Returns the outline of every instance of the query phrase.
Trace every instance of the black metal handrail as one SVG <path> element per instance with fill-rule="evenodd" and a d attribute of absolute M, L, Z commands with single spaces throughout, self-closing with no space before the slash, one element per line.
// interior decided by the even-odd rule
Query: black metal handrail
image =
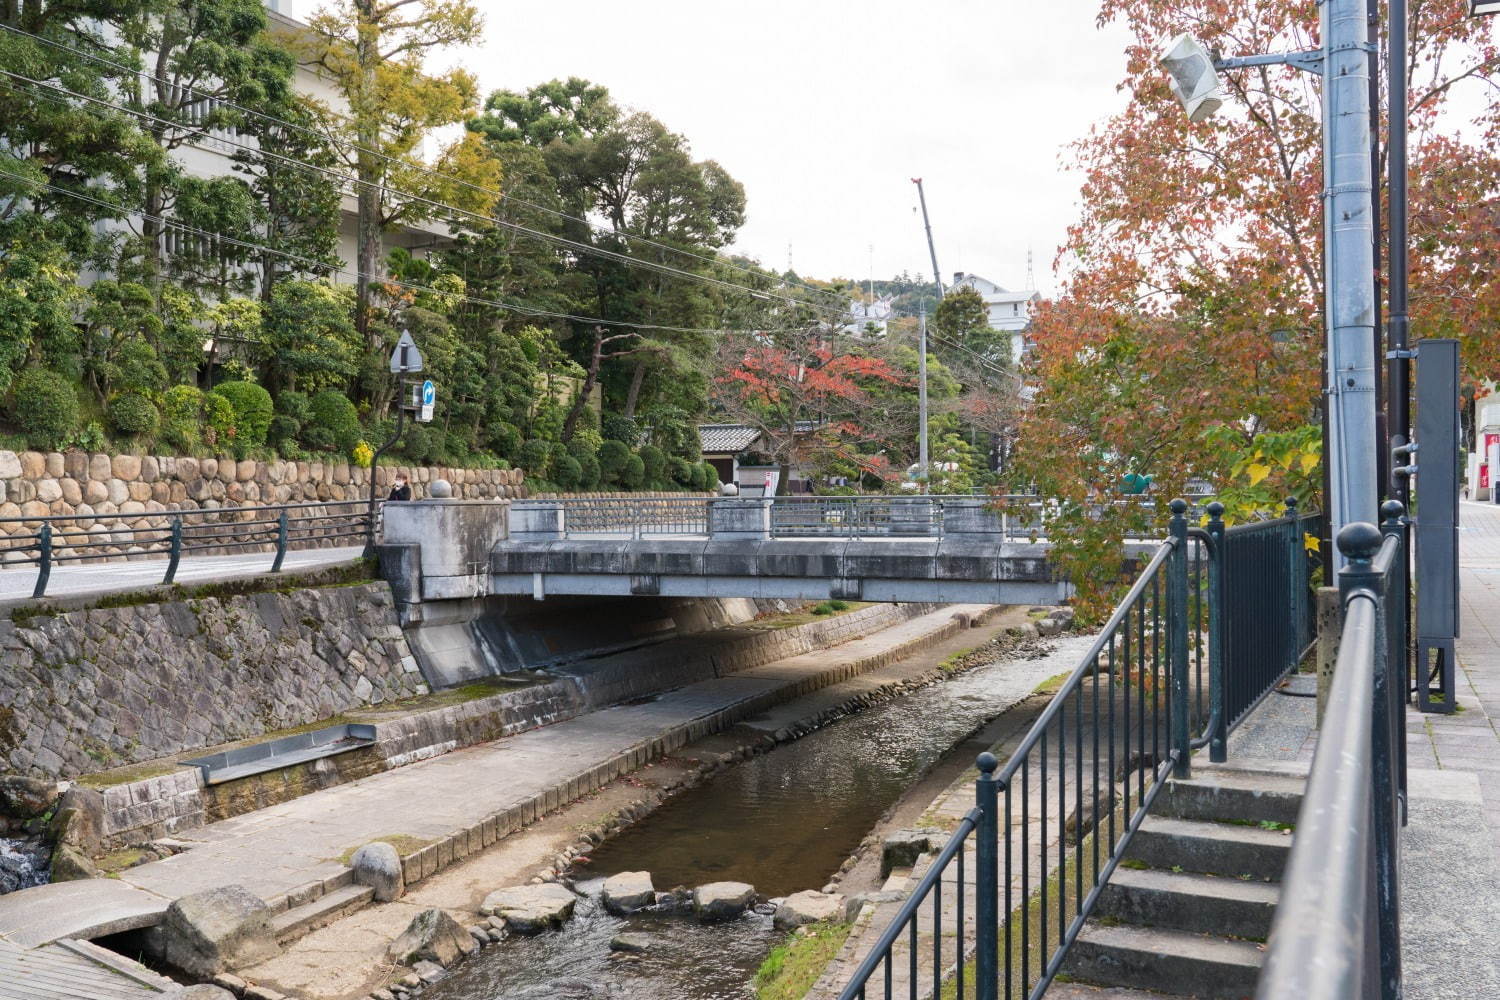
<path fill-rule="evenodd" d="M 1002 996 L 1040 997 L 1061 969 L 1065 957 L 1170 772 L 1186 774 L 1191 741 L 1191 707 L 1196 701 L 1190 646 L 1203 631 L 1203 601 L 1190 599 L 1190 538 L 1185 501 L 1172 501 L 1171 536 L 1156 548 L 1120 605 L 1001 769 L 990 753 L 980 754 L 976 802 L 844 987 L 840 1000 L 939 994 L 945 982 L 954 982 L 958 999 L 966 996 L 969 959 L 973 958 L 973 997 L 989 1000 Z M 953 935 L 945 944 L 943 892 L 951 874 Z M 966 879 L 972 852 L 973 887 Z M 895 952 L 904 944 L 908 952 L 901 961 Z"/>
<path fill-rule="evenodd" d="M 1342 528 L 1336 541 L 1348 564 L 1338 576 L 1345 617 L 1326 714 L 1321 730 L 1257 990 L 1257 1000 L 1340 1000 L 1351 997 L 1400 998 L 1402 989 L 1399 901 L 1399 830 L 1405 821 L 1405 758 L 1404 717 L 1407 627 L 1400 569 L 1405 565 L 1404 510 L 1398 501 L 1385 502 L 1381 527 L 1358 522 Z"/>
<path fill-rule="evenodd" d="M 222 552 L 266 549 L 274 553 L 271 572 L 280 572 L 287 550 L 319 546 L 345 539 L 366 539 L 370 530 L 365 501 L 313 501 L 301 503 L 215 507 L 196 510 L 0 518 L 0 524 L 36 525 L 33 530 L 0 537 L 10 562 L 38 566 L 32 598 L 45 597 L 53 566 L 58 563 L 125 557 L 158 556 L 167 560 L 163 584 L 173 583 L 182 555 L 205 551 Z M 86 524 L 103 529 L 97 533 L 80 527 L 68 530 L 67 526 Z"/>

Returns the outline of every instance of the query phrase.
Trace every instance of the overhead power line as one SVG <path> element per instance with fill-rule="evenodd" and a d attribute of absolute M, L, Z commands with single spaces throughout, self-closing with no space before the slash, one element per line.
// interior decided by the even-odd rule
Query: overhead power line
<path fill-rule="evenodd" d="M 8 177 L 36 187 L 45 188 L 63 196 L 86 202 L 232 246 L 265 253 L 304 264 L 315 270 L 357 277 L 366 276 L 373 282 L 392 285 L 410 290 L 448 296 L 452 293 L 427 285 L 387 276 L 367 275 L 354 269 L 332 265 L 295 253 L 187 225 L 176 220 L 133 210 L 106 200 L 93 197 L 11 171 L 0 170 L 0 176 Z M 601 318 L 547 310 L 525 305 L 478 297 L 464 293 L 456 297 L 462 301 L 531 317 L 566 320 L 587 324 L 647 331 L 716 335 L 731 333 L 749 334 L 787 332 L 792 331 L 715 328 L 693 328 Z"/>
<path fill-rule="evenodd" d="M 714 264 L 757 277 L 765 277 L 770 274 L 740 265 L 720 255 L 709 255 L 673 246 L 638 235 L 622 234 L 591 220 L 527 201 L 499 190 L 486 187 L 420 163 L 393 156 L 349 140 L 247 107 L 209 92 L 152 75 L 141 68 L 118 62 L 9 25 L 0 24 L 0 29 L 31 39 L 142 79 L 164 84 L 247 114 L 323 140 L 333 145 L 371 155 L 383 161 L 444 179 L 465 188 L 566 220 L 576 222 L 604 235 L 621 236 L 647 246 Z M 799 281 L 782 280 L 784 284 L 803 288 L 819 295 L 844 298 L 843 294 Z"/>
<path fill-rule="evenodd" d="M 84 94 L 8 70 L 0 69 L 0 75 L 54 91 L 60 94 L 142 119 L 176 128 L 184 134 L 227 145 L 253 155 L 269 158 L 296 168 L 311 170 L 337 180 L 342 184 L 376 188 L 407 201 L 475 219 L 488 226 L 496 226 L 572 249 L 578 252 L 616 261 L 626 266 L 633 266 L 747 294 L 758 299 L 828 311 L 827 307 L 803 300 L 672 267 L 662 263 L 646 260 L 478 213 L 386 185 L 363 180 L 327 167 L 322 167 L 233 140 L 125 105 Z M 66 104 L 62 99 L 33 93 L 34 98 Z"/>

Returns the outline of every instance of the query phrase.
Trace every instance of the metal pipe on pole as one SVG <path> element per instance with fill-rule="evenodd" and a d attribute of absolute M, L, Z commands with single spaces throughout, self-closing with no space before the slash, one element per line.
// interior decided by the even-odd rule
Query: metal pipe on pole
<path fill-rule="evenodd" d="M 1329 505 L 1332 533 L 1354 521 L 1376 522 L 1378 486 L 1373 228 L 1375 210 L 1370 155 L 1371 112 L 1365 0 L 1328 0 L 1322 6 L 1322 34 L 1324 39 L 1323 108 L 1326 325 L 1329 331 L 1326 382 L 1331 453 L 1326 457 L 1331 471 Z"/>
<path fill-rule="evenodd" d="M 922 493 L 929 493 L 928 400 L 927 363 L 927 326 L 924 304 L 919 309 L 919 479 Z"/>
<path fill-rule="evenodd" d="M 1389 0 L 1388 73 L 1389 127 L 1388 147 L 1389 191 L 1389 304 L 1387 398 L 1391 443 L 1394 448 L 1409 443 L 1411 435 L 1410 416 L 1409 300 L 1408 215 L 1407 195 L 1408 169 L 1407 137 L 1408 127 L 1407 54 L 1408 13 L 1407 0 Z M 1398 475 L 1391 484 L 1390 495 L 1410 509 L 1409 479 Z"/>

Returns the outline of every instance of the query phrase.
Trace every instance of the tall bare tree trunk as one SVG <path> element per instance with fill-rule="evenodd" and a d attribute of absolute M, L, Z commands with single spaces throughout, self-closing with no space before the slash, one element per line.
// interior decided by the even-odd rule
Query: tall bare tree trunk
<path fill-rule="evenodd" d="M 357 225 L 356 328 L 368 351 L 372 352 L 378 347 L 371 332 L 371 288 L 382 253 L 382 235 L 380 230 L 381 188 L 382 173 L 379 159 L 374 153 L 380 141 L 378 113 L 375 106 L 378 54 L 378 36 L 374 28 L 374 0 L 356 0 L 355 5 L 361 28 L 356 45 L 356 57 L 360 70 L 359 91 L 353 107 L 357 143 L 361 148 L 356 151 L 356 172 L 359 183 L 357 199 Z"/>
<path fill-rule="evenodd" d="M 623 410 L 623 416 L 627 418 L 633 418 L 646 372 L 647 358 L 643 356 L 636 364 L 628 390 Z"/>

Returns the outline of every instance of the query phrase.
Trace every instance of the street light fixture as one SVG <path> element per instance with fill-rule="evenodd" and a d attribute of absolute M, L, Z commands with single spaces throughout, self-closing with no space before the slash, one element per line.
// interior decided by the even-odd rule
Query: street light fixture
<path fill-rule="evenodd" d="M 1190 122 L 1199 123 L 1211 117 L 1222 106 L 1221 83 L 1215 68 L 1213 55 L 1196 38 L 1184 33 L 1172 40 L 1159 59 L 1159 64 L 1168 72 L 1170 88 L 1187 113 Z"/>

